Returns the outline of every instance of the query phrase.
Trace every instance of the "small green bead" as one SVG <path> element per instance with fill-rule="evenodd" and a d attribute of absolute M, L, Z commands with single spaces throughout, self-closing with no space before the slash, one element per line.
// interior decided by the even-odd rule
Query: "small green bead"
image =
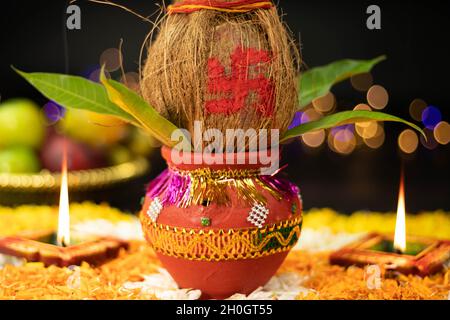
<path fill-rule="evenodd" d="M 293 214 L 295 214 L 297 210 L 297 205 L 294 203 L 292 206 L 291 210 Z"/>
<path fill-rule="evenodd" d="M 141 197 L 140 201 L 140 205 L 143 205 L 145 201 L 145 197 Z"/>
<path fill-rule="evenodd" d="M 207 227 L 211 225 L 211 219 L 207 217 L 202 217 L 201 220 L 201 225 L 205 227 Z"/>

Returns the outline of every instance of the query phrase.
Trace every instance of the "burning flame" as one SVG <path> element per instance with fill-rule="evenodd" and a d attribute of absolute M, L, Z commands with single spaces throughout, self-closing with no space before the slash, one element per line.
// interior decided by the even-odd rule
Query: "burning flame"
<path fill-rule="evenodd" d="M 59 203 L 58 230 L 57 233 L 57 244 L 60 246 L 66 246 L 70 245 L 70 222 L 69 205 L 68 186 L 67 163 L 67 147 L 64 141 L 63 150 L 61 176 L 60 202 Z"/>
<path fill-rule="evenodd" d="M 395 249 L 401 252 L 405 252 L 406 248 L 406 236 L 405 207 L 404 184 L 404 176 L 402 171 L 400 183 L 398 203 L 397 212 L 396 223 L 394 243 L 394 249 Z"/>

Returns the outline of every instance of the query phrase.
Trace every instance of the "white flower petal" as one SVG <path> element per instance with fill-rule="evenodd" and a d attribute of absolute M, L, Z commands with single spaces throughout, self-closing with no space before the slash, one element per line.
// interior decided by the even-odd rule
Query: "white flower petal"
<path fill-rule="evenodd" d="M 146 295 L 154 295 L 156 298 L 166 300 L 195 300 L 200 298 L 201 294 L 200 290 L 183 289 L 179 289 L 176 283 L 173 279 L 165 269 L 160 268 L 158 273 L 153 274 L 144 276 L 144 280 L 139 282 L 127 282 L 122 285 L 123 289 L 133 290 L 140 289 L 141 294 Z"/>

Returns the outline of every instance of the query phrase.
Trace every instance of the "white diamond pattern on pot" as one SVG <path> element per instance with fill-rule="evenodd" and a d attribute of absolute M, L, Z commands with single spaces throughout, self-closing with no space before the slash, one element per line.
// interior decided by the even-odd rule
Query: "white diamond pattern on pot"
<path fill-rule="evenodd" d="M 149 206 L 147 213 L 153 222 L 156 222 L 159 215 L 163 207 L 163 206 L 160 199 L 157 197 L 155 197 L 152 202 Z"/>
<path fill-rule="evenodd" d="M 269 213 L 269 209 L 264 206 L 263 204 L 259 203 L 255 203 L 248 215 L 247 220 L 248 221 L 252 224 L 259 228 L 262 228 Z"/>

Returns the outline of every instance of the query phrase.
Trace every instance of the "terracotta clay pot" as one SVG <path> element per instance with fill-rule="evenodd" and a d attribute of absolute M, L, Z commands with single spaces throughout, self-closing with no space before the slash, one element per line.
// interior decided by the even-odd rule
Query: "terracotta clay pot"
<path fill-rule="evenodd" d="M 169 167 L 149 185 L 141 215 L 141 221 L 146 239 L 154 249 L 161 262 L 181 288 L 201 289 L 203 298 L 224 299 L 236 293 L 248 294 L 267 283 L 275 273 L 299 238 L 302 220 L 302 204 L 298 188 L 288 181 L 277 176 L 259 176 L 260 164 L 219 165 L 193 164 L 175 165 L 171 157 L 171 149 L 163 147 L 162 154 Z M 245 154 L 247 160 L 250 154 Z"/>

